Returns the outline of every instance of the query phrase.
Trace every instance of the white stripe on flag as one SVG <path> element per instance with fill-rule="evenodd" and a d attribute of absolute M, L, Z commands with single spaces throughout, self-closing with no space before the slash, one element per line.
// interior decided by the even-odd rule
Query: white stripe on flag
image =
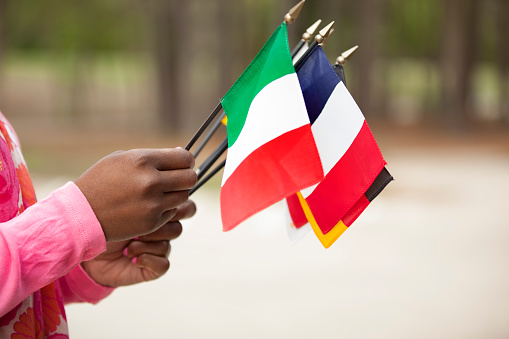
<path fill-rule="evenodd" d="M 310 123 L 305 107 L 305 105 L 298 79 L 296 74 L 292 73 L 273 81 L 263 88 L 254 99 L 251 104 L 244 126 L 239 136 L 233 145 L 228 149 L 226 165 L 224 170 L 222 186 L 236 169 L 251 153 L 259 148 L 266 143 L 288 132 Z M 301 95 L 294 95 L 298 93 Z"/>
<path fill-rule="evenodd" d="M 364 121 L 364 117 L 362 113 L 352 97 L 342 82 L 340 82 L 333 91 L 320 115 L 315 122 L 311 126 L 321 160 L 325 176 L 331 170 L 346 152 L 363 126 Z M 317 185 L 315 185 L 301 191 L 305 199 L 313 192 Z"/>

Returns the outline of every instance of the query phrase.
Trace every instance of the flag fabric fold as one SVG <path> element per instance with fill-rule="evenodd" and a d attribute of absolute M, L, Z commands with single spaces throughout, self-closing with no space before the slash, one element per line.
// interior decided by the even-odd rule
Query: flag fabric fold
<path fill-rule="evenodd" d="M 227 126 L 228 146 L 227 158 L 221 188 L 220 199 L 223 230 L 227 231 L 232 229 L 241 222 L 254 214 L 291 194 L 317 183 L 323 178 L 323 170 L 311 128 L 298 78 L 293 66 L 288 44 L 286 24 L 282 23 L 276 30 L 259 53 L 221 101 L 228 120 Z"/>
<path fill-rule="evenodd" d="M 361 111 L 330 64 L 321 47 L 317 46 L 306 58 L 297 71 L 313 133 L 326 177 L 318 184 L 303 190 L 294 196 L 287 198 L 289 213 L 292 217 L 293 227 L 299 228 L 309 222 L 315 233 L 325 247 L 329 247 L 358 217 L 376 195 L 367 193 L 371 190 L 378 193 L 393 179 L 384 168 L 386 163 L 370 130 Z M 376 181 L 381 174 L 381 179 Z"/>

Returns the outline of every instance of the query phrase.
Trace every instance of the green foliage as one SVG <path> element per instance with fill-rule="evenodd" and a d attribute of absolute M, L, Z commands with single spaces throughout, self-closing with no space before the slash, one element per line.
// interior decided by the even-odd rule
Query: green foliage
<path fill-rule="evenodd" d="M 103 50 L 132 48 L 139 46 L 142 42 L 146 33 L 145 17 L 142 9 L 137 2 L 131 1 L 114 0 L 102 1 L 98 0 L 76 1 L 66 1 L 48 0 L 44 1 L 17 0 L 9 2 L 7 10 L 7 47 L 18 50 L 49 49 L 67 50 L 71 49 L 86 50 Z"/>
<path fill-rule="evenodd" d="M 444 15 L 442 1 L 436 0 L 414 0 L 410 1 L 392 0 L 388 0 L 387 5 L 384 9 L 385 17 L 383 30 L 384 34 L 382 38 L 383 44 L 381 47 L 385 50 L 385 54 L 389 56 L 428 57 L 433 57 L 437 56 L 441 42 L 441 35 L 442 23 Z"/>

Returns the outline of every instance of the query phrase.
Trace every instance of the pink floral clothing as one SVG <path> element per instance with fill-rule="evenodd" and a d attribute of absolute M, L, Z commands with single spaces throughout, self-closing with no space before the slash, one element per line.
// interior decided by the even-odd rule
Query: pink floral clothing
<path fill-rule="evenodd" d="M 96 303 L 111 293 L 113 289 L 98 285 L 85 273 L 79 264 L 83 261 L 90 260 L 105 250 L 106 246 L 104 235 L 100 225 L 86 199 L 77 186 L 70 182 L 52 193 L 45 199 L 36 203 L 35 193 L 22 155 L 16 135 L 4 116 L 0 112 L 0 338 L 68 338 L 68 330 L 63 303 L 86 302 Z"/>

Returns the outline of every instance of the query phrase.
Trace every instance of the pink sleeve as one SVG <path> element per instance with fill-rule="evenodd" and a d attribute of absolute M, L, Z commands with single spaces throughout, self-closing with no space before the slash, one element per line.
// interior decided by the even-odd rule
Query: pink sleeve
<path fill-rule="evenodd" d="M 17 304 L 34 292 L 54 281 L 71 271 L 74 267 L 83 261 L 90 260 L 106 249 L 106 243 L 102 229 L 88 202 L 79 189 L 74 183 L 70 182 L 53 192 L 45 199 L 28 208 L 25 212 L 11 220 L 0 224 L 0 315 L 11 309 Z M 72 272 L 71 279 L 76 276 Z"/>
<path fill-rule="evenodd" d="M 102 300 L 113 292 L 114 288 L 110 287 L 106 287 L 98 284 L 91 278 L 87 274 L 80 265 L 77 265 L 65 276 L 59 279 L 59 283 L 63 298 L 65 304 L 76 302 L 86 302 L 95 304 Z"/>

